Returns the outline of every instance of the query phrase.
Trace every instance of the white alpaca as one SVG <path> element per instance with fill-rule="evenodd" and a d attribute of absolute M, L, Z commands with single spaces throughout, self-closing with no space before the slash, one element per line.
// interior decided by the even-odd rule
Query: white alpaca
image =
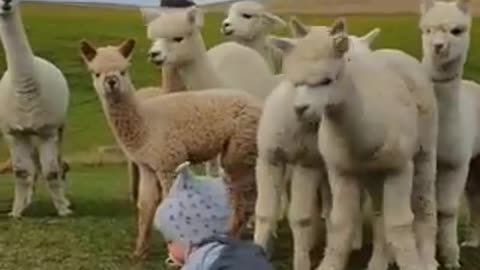
<path fill-rule="evenodd" d="M 275 85 L 276 81 L 265 60 L 254 50 L 233 42 L 223 43 L 212 48 L 207 52 L 201 32 L 203 25 L 203 14 L 199 9 L 193 7 L 187 9 L 162 11 L 155 9 L 142 9 L 144 18 L 148 24 L 148 36 L 153 42 L 150 52 L 150 59 L 154 64 L 166 66 L 174 66 L 179 73 L 187 89 L 192 90 L 199 90 L 217 87 L 239 89 L 243 90 L 263 100 L 271 91 Z M 207 173 L 211 175 L 218 175 L 218 158 L 217 160 L 208 164 Z"/>
<path fill-rule="evenodd" d="M 330 197 L 328 185 L 325 178 L 325 171 L 322 159 L 317 148 L 317 134 L 319 119 L 315 119 L 305 122 L 299 121 L 294 109 L 295 89 L 293 84 L 286 79 L 272 93 L 265 102 L 259 125 L 258 134 L 257 182 L 258 194 L 256 205 L 256 222 L 254 238 L 255 242 L 268 250 L 270 238 L 276 229 L 277 217 L 283 214 L 280 199 L 289 182 L 291 190 L 291 200 L 289 214 L 289 222 L 293 233 L 294 245 L 294 269 L 310 269 L 311 263 L 309 253 L 314 244 L 316 244 L 315 227 L 320 211 L 317 202 L 317 192 L 321 189 L 322 205 L 322 216 L 325 216 L 330 204 Z M 306 35 L 310 29 L 328 29 L 327 27 L 317 26 L 307 27 L 295 19 L 291 19 L 291 26 L 293 34 L 296 38 L 271 38 L 272 45 L 282 48 L 282 44 L 293 42 Z M 368 51 L 369 46 L 380 29 L 376 29 L 362 37 L 351 37 L 354 44 L 353 51 Z M 361 216 L 357 215 L 355 240 L 351 247 L 358 249 L 362 247 L 362 235 Z"/>
<path fill-rule="evenodd" d="M 321 118 L 318 134 L 318 148 L 326 164 L 329 182 L 332 192 L 332 207 L 328 220 L 327 246 L 324 259 L 318 269 L 325 270 L 337 270 L 344 269 L 351 249 L 355 226 L 355 216 L 360 210 L 360 195 L 362 186 L 368 189 L 371 195 L 374 208 L 382 211 L 386 239 L 400 269 L 416 270 L 425 269 L 417 250 L 414 228 L 414 217 L 411 207 L 412 185 L 422 179 L 414 175 L 414 170 L 429 171 L 432 176 L 423 180 L 433 179 L 436 142 L 431 140 L 436 124 L 436 109 L 432 88 L 430 99 L 419 99 L 411 90 L 402 77 L 372 53 L 362 53 L 345 55 L 349 48 L 349 41 L 343 20 L 334 23 L 331 29 L 311 30 L 307 36 L 296 44 L 284 45 L 285 50 L 289 52 L 285 59 L 285 76 L 296 85 L 295 106 L 297 115 L 305 121 Z M 425 191 L 425 196 L 434 201 L 433 191 Z M 371 80 L 372 76 L 376 76 L 377 80 Z"/>
<path fill-rule="evenodd" d="M 34 55 L 25 34 L 18 5 L 19 1 L 13 1 L 1 0 L 0 5 L 0 34 L 6 57 L 7 69 L 0 82 L 0 127 L 10 151 L 15 177 L 15 197 L 10 215 L 14 217 L 20 217 L 23 211 L 31 202 L 35 182 L 39 175 L 40 170 L 47 181 L 53 202 L 60 217 L 71 213 L 69 207 L 70 203 L 66 197 L 64 189 L 65 181 L 60 148 L 69 100 L 69 90 L 66 79 L 60 70 L 49 62 Z"/>
<path fill-rule="evenodd" d="M 222 22 L 221 31 L 225 36 L 232 40 L 255 50 L 261 54 L 267 61 L 274 73 L 278 73 L 281 71 L 283 54 L 277 48 L 268 43 L 268 36 L 274 29 L 286 26 L 286 22 L 279 17 L 267 11 L 263 5 L 257 2 L 251 1 L 240 1 L 232 4 L 229 9 L 227 16 Z"/>
<path fill-rule="evenodd" d="M 226 42 L 213 47 L 207 52 L 201 32 L 203 25 L 203 14 L 198 8 L 192 7 L 187 9 L 162 11 L 154 9 L 143 10 L 145 19 L 148 23 L 148 36 L 153 42 L 149 53 L 151 61 L 158 65 L 170 65 L 176 67 L 187 89 L 192 90 L 200 90 L 215 87 L 223 87 L 243 90 L 263 100 L 272 90 L 275 82 L 273 75 L 264 59 L 254 50 L 233 42 Z"/>
<path fill-rule="evenodd" d="M 439 123 L 438 156 L 437 160 L 438 168 L 436 185 L 437 189 L 438 217 L 438 239 L 439 251 L 443 264 L 448 268 L 458 268 L 460 255 L 457 233 L 458 212 L 468 173 L 470 160 L 480 153 L 480 87 L 472 82 L 462 81 L 463 71 L 470 43 L 470 32 L 472 21 L 467 0 L 459 0 L 455 2 L 444 2 L 429 0 L 424 0 L 421 8 L 422 12 L 420 26 L 422 30 L 423 52 L 423 63 L 434 84 L 439 110 Z"/>

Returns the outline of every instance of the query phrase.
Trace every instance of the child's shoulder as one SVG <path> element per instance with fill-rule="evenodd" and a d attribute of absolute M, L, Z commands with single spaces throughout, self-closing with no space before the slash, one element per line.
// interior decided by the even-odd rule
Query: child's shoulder
<path fill-rule="evenodd" d="M 208 262 L 204 267 L 193 269 L 202 270 L 215 270 L 219 269 L 240 270 L 250 269 L 263 270 L 273 270 L 273 267 L 267 258 L 265 253 L 261 247 L 250 242 L 222 239 L 218 239 L 215 241 L 204 245 L 197 251 L 202 251 L 206 254 L 205 258 L 209 257 Z M 210 256 L 206 255 L 210 252 Z"/>

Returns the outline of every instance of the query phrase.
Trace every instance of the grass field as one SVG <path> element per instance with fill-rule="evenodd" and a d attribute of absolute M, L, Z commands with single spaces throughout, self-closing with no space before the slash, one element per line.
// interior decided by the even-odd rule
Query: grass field
<path fill-rule="evenodd" d="M 69 181 L 69 192 L 75 207 L 76 215 L 70 218 L 55 218 L 53 207 L 40 184 L 34 202 L 21 221 L 12 221 L 6 217 L 12 198 L 12 180 L 10 176 L 0 175 L 0 270 L 113 269 L 163 269 L 164 252 L 160 237 L 155 237 L 154 255 L 143 265 L 131 265 L 129 256 L 133 248 L 135 235 L 133 209 L 128 200 L 126 171 L 123 167 L 112 166 L 97 168 L 89 168 L 74 166 Z M 55 63 L 65 72 L 71 86 L 72 96 L 65 142 L 65 151 L 69 154 L 87 151 L 113 142 L 87 73 L 79 56 L 78 45 L 80 39 L 86 38 L 99 45 L 116 44 L 129 37 L 134 37 L 138 42 L 132 68 L 132 76 L 137 86 L 157 85 L 160 81 L 160 72 L 147 62 L 146 56 L 149 43 L 145 36 L 145 29 L 139 12 L 133 10 L 69 7 L 46 5 L 42 6 L 24 5 L 23 10 L 24 20 L 32 46 L 37 54 Z M 347 18 L 352 33 L 362 34 L 379 25 L 383 31 L 375 46 L 399 48 L 419 57 L 421 51 L 416 17 L 400 16 L 376 17 L 355 16 Z M 476 27 L 472 35 L 471 54 L 466 69 L 466 77 L 480 80 L 480 27 Z M 275 256 L 275 262 L 279 269 L 289 269 L 290 239 L 285 229 Z M 204 35 L 209 46 L 222 40 L 217 26 L 223 15 L 208 15 Z M 463 256 L 464 270 L 480 269 L 480 252 L 473 250 L 464 250 Z M 355 270 L 365 266 L 366 252 L 355 254 L 350 269 Z M 310 16 L 302 18 L 308 23 L 325 24 L 331 22 L 331 18 Z M 0 157 L 3 161 L 7 156 L 3 144 L 0 148 Z M 4 58 L 1 54 L 0 70 L 4 70 Z M 480 25 L 478 18 L 474 25 Z"/>

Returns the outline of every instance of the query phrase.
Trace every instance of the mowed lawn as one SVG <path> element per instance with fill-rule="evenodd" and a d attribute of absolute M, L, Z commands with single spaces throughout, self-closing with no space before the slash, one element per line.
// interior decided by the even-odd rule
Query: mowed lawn
<path fill-rule="evenodd" d="M 7 218 L 13 196 L 13 182 L 10 176 L 0 175 L 0 270 L 27 270 L 134 269 L 164 269 L 165 254 L 160 236 L 156 233 L 152 256 L 142 265 L 133 265 L 130 260 L 135 238 L 134 208 L 128 199 L 128 184 L 125 167 L 113 166 L 92 168 L 74 165 L 69 178 L 69 195 L 74 205 L 75 215 L 68 218 L 57 218 L 53 207 L 43 187 L 43 183 L 38 184 L 34 201 L 21 220 L 15 221 Z M 85 38 L 99 45 L 118 44 L 126 38 L 134 37 L 138 42 L 131 69 L 134 82 L 138 87 L 160 84 L 160 72 L 146 61 L 149 42 L 146 38 L 145 27 L 138 10 L 109 9 L 47 5 L 23 5 L 23 15 L 29 38 L 36 54 L 52 61 L 62 69 L 68 78 L 72 95 L 64 147 L 67 154 L 89 151 L 103 145 L 112 144 L 113 140 L 91 84 L 91 80 L 80 58 L 78 48 L 79 41 Z M 399 48 L 418 57 L 420 56 L 420 33 L 417 26 L 417 18 L 413 16 L 356 16 L 347 18 L 351 33 L 362 34 L 375 27 L 382 27 L 382 33 L 373 47 L 384 47 Z M 466 77 L 480 80 L 480 20 L 476 19 L 469 61 L 466 67 Z M 290 269 L 291 253 L 290 247 L 291 239 L 284 225 L 277 244 L 274 260 L 279 269 Z M 207 17 L 204 34 L 208 47 L 222 40 L 218 28 L 223 14 L 214 14 Z M 480 269 L 480 251 L 464 249 L 462 261 L 466 270 Z M 369 254 L 367 250 L 354 254 L 350 269 L 355 270 L 364 268 Z M 306 23 L 325 24 L 332 22 L 332 18 L 314 16 L 302 17 Z M 0 160 L 7 158 L 5 147 L 0 145 Z M 4 71 L 3 51 L 0 51 L 0 71 Z"/>

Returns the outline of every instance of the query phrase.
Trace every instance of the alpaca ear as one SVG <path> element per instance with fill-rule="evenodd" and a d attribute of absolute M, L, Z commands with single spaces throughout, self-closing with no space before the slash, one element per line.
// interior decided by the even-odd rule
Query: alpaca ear
<path fill-rule="evenodd" d="M 375 28 L 365 35 L 361 37 L 360 36 L 360 41 L 361 40 L 370 46 L 377 37 L 380 34 L 381 30 L 380 28 Z"/>
<path fill-rule="evenodd" d="M 335 36 L 333 40 L 334 46 L 333 44 L 335 55 L 335 56 L 339 58 L 343 57 L 345 53 L 349 50 L 349 39 L 348 35 L 344 34 L 340 34 L 340 35 Z"/>
<path fill-rule="evenodd" d="M 346 27 L 346 22 L 345 18 L 342 17 L 334 21 L 331 27 L 330 34 L 332 36 L 338 35 L 340 34 L 344 34 L 347 32 Z"/>
<path fill-rule="evenodd" d="M 135 46 L 136 42 L 134 39 L 129 39 L 125 41 L 119 46 L 119 51 L 125 58 L 129 59 L 131 56 Z"/>
<path fill-rule="evenodd" d="M 96 57 L 97 53 L 96 49 L 91 43 L 86 40 L 82 40 L 80 43 L 80 49 L 81 55 L 83 59 L 86 63 L 90 62 Z"/>
<path fill-rule="evenodd" d="M 457 0 L 457 7 L 465 13 L 468 13 L 470 8 L 469 5 L 469 0 Z"/>
<path fill-rule="evenodd" d="M 288 54 L 292 51 L 295 46 L 295 44 L 294 40 L 287 38 L 281 37 L 277 37 L 273 36 L 268 38 L 271 45 L 280 50 L 284 55 Z"/>
<path fill-rule="evenodd" d="M 426 13 L 434 6 L 435 2 L 435 0 L 422 0 L 421 3 L 420 8 L 421 14 L 425 14 Z"/>
<path fill-rule="evenodd" d="M 263 14 L 262 12 L 262 18 L 264 18 L 267 23 L 267 24 L 280 27 L 285 27 L 287 24 L 283 19 L 276 15 L 268 12 L 264 12 Z"/>
<path fill-rule="evenodd" d="M 306 25 L 297 18 L 297 17 L 294 16 L 290 18 L 289 26 L 290 24 L 290 30 L 292 33 L 293 37 L 298 38 L 300 38 L 306 36 L 310 30 L 310 27 Z"/>
<path fill-rule="evenodd" d="M 202 12 L 201 11 L 201 10 L 196 7 L 192 7 L 187 10 L 187 19 L 189 23 L 198 27 L 202 27 L 204 22 L 204 17 Z"/>
<path fill-rule="evenodd" d="M 147 25 L 151 22 L 157 18 L 161 16 L 161 11 L 157 8 L 140 8 L 140 10 L 142 17 L 144 21 Z"/>

